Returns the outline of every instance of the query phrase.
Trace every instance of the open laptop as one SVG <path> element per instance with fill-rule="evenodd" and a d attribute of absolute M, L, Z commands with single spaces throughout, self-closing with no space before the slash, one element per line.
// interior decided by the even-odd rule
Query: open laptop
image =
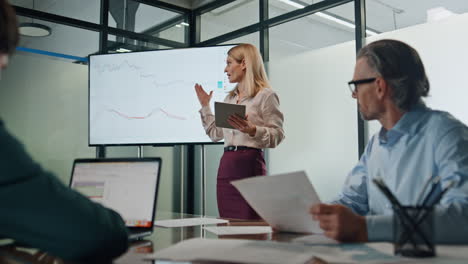
<path fill-rule="evenodd" d="M 152 233 L 154 220 L 161 165 L 161 158 L 110 158 L 108 159 L 76 159 L 73 166 L 70 183 L 70 187 L 92 200 L 114 210 L 120 214 L 125 222 L 130 234 L 129 239 L 132 240 L 139 239 Z"/>

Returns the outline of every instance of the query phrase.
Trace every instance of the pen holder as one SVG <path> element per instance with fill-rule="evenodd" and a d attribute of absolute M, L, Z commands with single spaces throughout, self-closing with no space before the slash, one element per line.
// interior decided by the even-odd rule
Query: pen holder
<path fill-rule="evenodd" d="M 433 221 L 433 213 L 434 207 L 414 206 L 403 206 L 400 208 L 394 208 L 394 251 L 395 255 L 399 255 L 407 257 L 433 257 L 436 255 L 434 242 Z"/>

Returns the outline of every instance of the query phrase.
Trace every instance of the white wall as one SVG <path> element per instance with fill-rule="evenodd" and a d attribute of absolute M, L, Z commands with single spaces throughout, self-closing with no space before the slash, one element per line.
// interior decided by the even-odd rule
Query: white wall
<path fill-rule="evenodd" d="M 10 64 L 3 74 L 0 83 L 0 115 L 9 130 L 22 141 L 31 155 L 47 169 L 52 171 L 64 182 L 68 181 L 72 164 L 73 157 L 89 157 L 94 155 L 94 149 L 87 147 L 87 66 L 60 61 L 47 59 L 43 56 L 16 54 L 11 58 Z"/>
<path fill-rule="evenodd" d="M 279 95 L 281 107 L 285 117 L 284 127 L 286 138 L 277 148 L 270 151 L 270 174 L 274 174 L 298 170 L 305 170 L 322 200 L 328 200 L 337 195 L 348 172 L 358 160 L 357 131 L 357 114 L 356 101 L 352 98 L 346 83 L 352 78 L 355 57 L 355 51 L 354 41 L 326 48 L 306 52 L 283 59 L 273 60 L 269 63 L 270 77 L 273 88 Z"/>

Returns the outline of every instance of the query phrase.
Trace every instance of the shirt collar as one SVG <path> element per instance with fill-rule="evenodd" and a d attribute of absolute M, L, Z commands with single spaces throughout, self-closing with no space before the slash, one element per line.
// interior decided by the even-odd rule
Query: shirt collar
<path fill-rule="evenodd" d="M 239 91 L 237 85 L 236 86 L 234 92 L 234 97 L 236 100 L 236 102 L 239 97 Z M 250 99 L 250 97 L 248 97 L 244 96 L 239 102 L 240 103 L 246 100 Z"/>
<path fill-rule="evenodd" d="M 380 143 L 385 144 L 390 141 L 394 138 L 396 139 L 400 137 L 405 134 L 409 134 L 412 135 L 416 133 L 420 127 L 423 122 L 422 117 L 426 112 L 430 110 L 423 102 L 421 102 L 414 106 L 413 106 L 411 110 L 405 113 L 395 125 L 394 127 L 387 131 L 384 127 L 381 128 L 379 134 L 379 139 Z"/>

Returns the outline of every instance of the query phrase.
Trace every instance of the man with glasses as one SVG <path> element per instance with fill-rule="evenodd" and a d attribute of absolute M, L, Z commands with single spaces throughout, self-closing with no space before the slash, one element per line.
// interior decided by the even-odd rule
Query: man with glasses
<path fill-rule="evenodd" d="M 394 40 L 380 40 L 367 45 L 358 53 L 353 80 L 348 83 L 353 98 L 357 99 L 360 115 L 365 120 L 378 120 L 383 127 L 370 140 L 358 163 L 349 174 L 342 191 L 337 200 L 329 204 L 317 204 L 310 209 L 313 219 L 318 220 L 326 236 L 342 241 L 353 242 L 378 241 L 393 241 L 393 210 L 391 204 L 372 182 L 373 179 L 382 178 L 403 206 L 421 204 L 420 197 L 425 184 L 432 178 L 441 177 L 438 192 L 454 181 L 455 186 L 449 190 L 435 207 L 434 216 L 435 242 L 440 243 L 468 243 L 468 128 L 448 113 L 431 109 L 425 106 L 422 97 L 427 97 L 429 90 L 429 82 L 422 62 L 416 50 L 402 42 Z"/>

